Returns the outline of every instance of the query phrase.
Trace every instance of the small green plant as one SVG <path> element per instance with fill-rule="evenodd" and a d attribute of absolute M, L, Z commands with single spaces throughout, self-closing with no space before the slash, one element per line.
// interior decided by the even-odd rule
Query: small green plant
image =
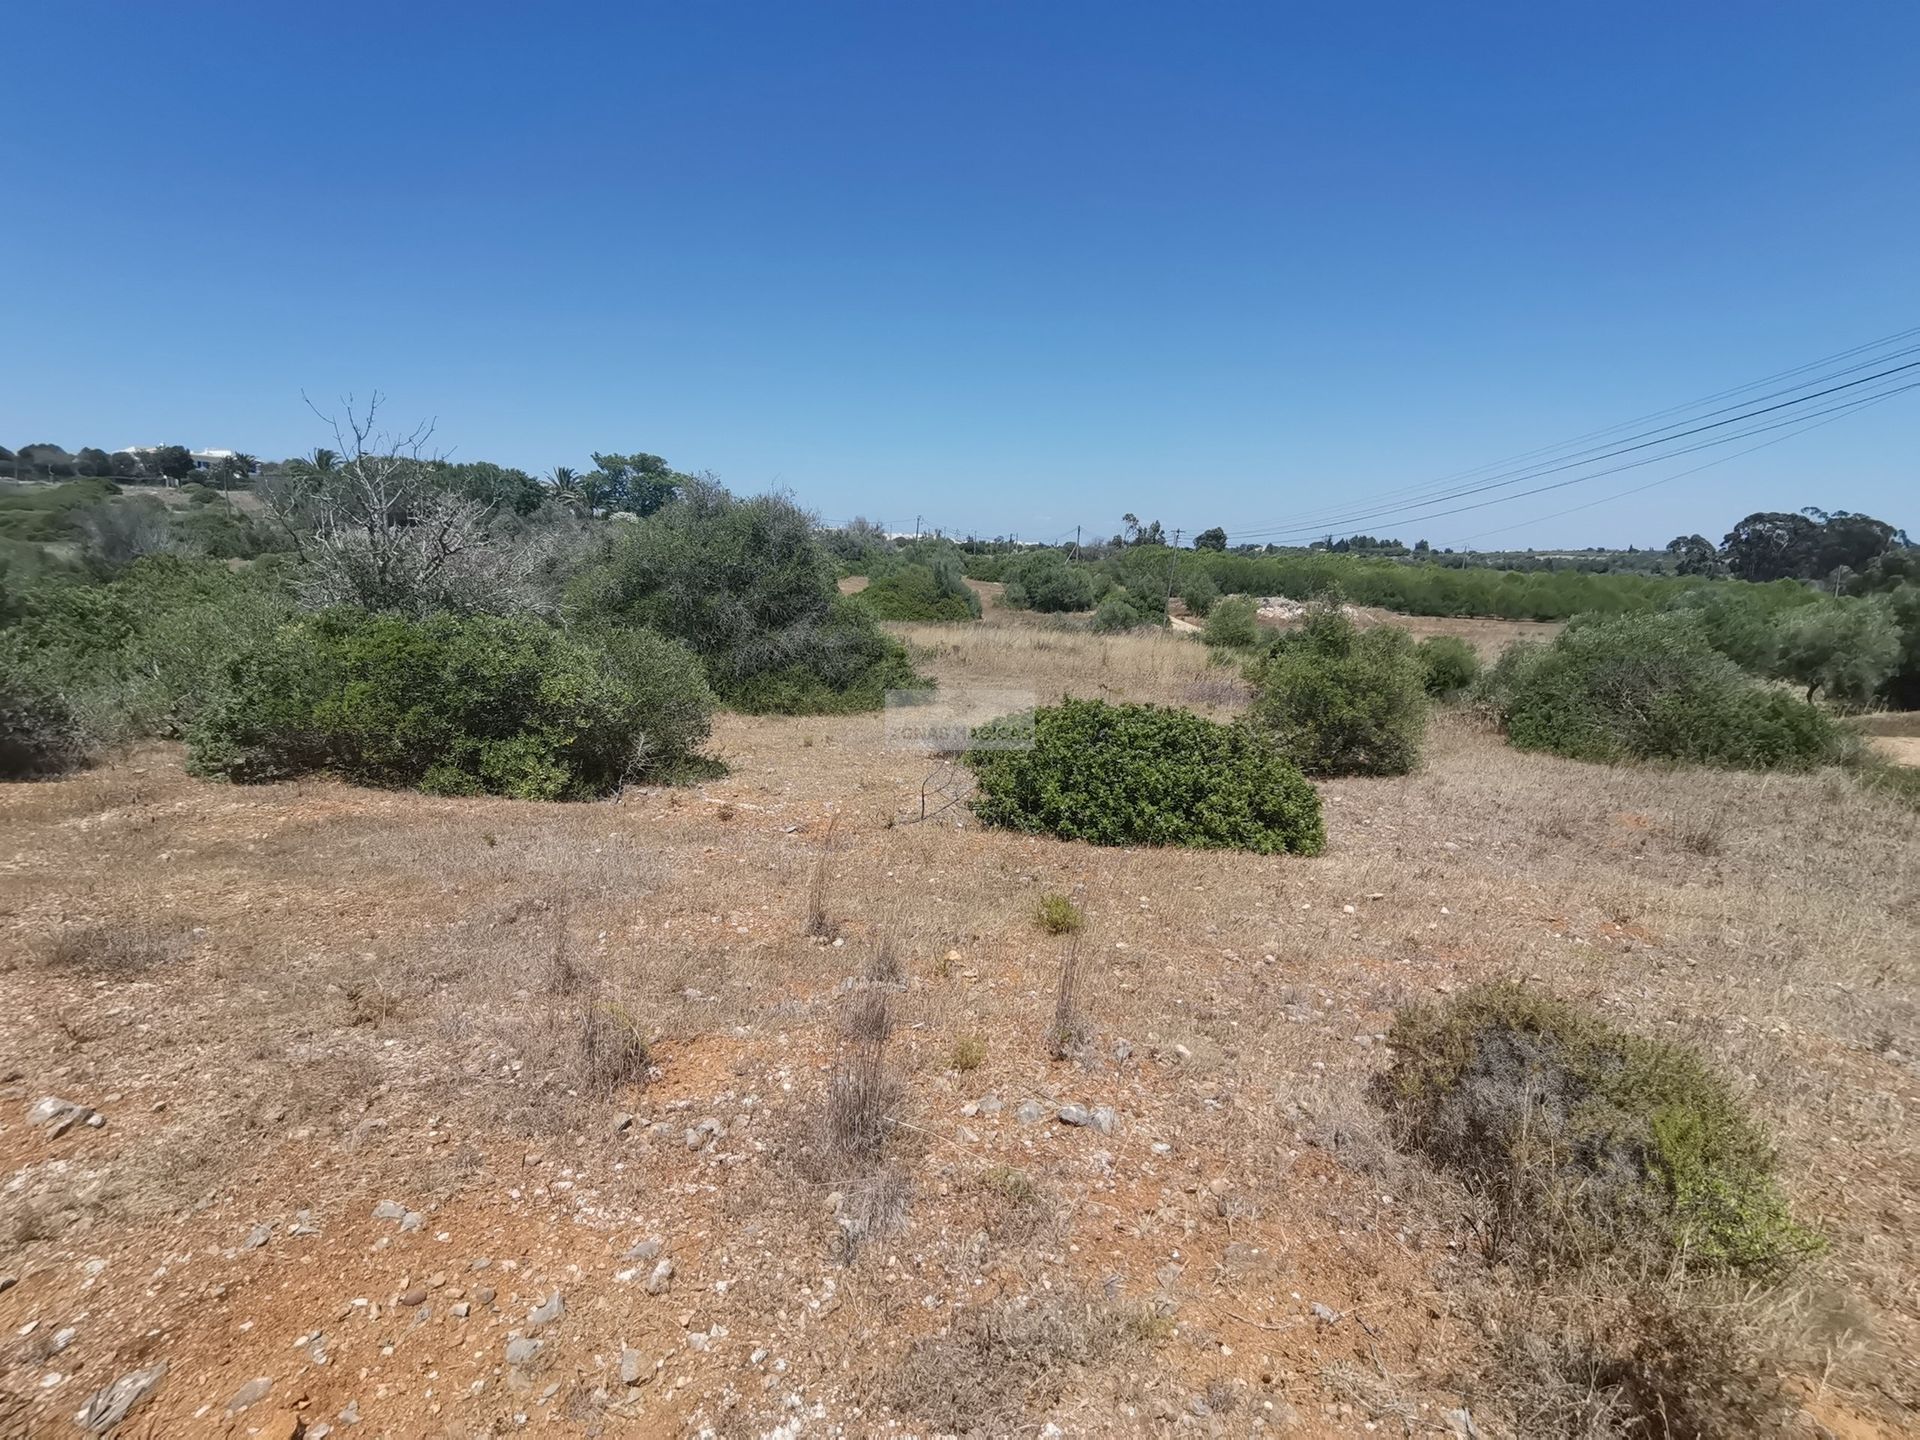
<path fill-rule="evenodd" d="M 1556 1263 L 1629 1256 L 1637 1246 L 1684 1266 L 1775 1275 L 1817 1246 L 1817 1239 L 1793 1221 L 1775 1178 L 1772 1146 L 1721 1077 L 1686 1047 L 1625 1032 L 1537 989 L 1512 981 L 1476 986 L 1440 1004 L 1409 1007 L 1398 1014 L 1391 1033 L 1392 1063 L 1377 1084 L 1399 1142 L 1460 1178 L 1486 1204 L 1489 1251 Z"/>
<path fill-rule="evenodd" d="M 1052 935 L 1062 935 L 1082 929 L 1085 919 L 1083 912 L 1065 895 L 1057 893 L 1047 893 L 1040 898 L 1036 906 L 1036 919 L 1043 930 Z"/>
<path fill-rule="evenodd" d="M 1414 649 L 1424 671 L 1424 685 L 1428 693 L 1437 698 L 1447 698 L 1459 695 L 1469 690 L 1478 678 L 1481 667 L 1478 654 L 1468 642 L 1458 636 L 1436 635 L 1422 640 Z"/>
<path fill-rule="evenodd" d="M 991 722 L 978 731 L 981 743 L 965 756 L 978 781 L 972 808 L 984 823 L 1106 845 L 1151 844 L 1318 854 L 1325 839 L 1319 796 L 1293 764 L 1246 726 L 1214 723 L 1183 709 L 1070 699 L 1024 716 Z"/>
<path fill-rule="evenodd" d="M 952 1068 L 958 1071 L 965 1072 L 977 1069 L 984 1063 L 989 1050 L 985 1038 L 977 1034 L 967 1034 L 956 1039 L 950 1058 Z"/>

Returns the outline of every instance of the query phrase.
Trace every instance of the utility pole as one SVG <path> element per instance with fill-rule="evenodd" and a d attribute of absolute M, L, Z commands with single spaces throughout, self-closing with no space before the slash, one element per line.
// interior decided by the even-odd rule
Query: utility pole
<path fill-rule="evenodd" d="M 915 536 L 917 542 L 921 533 L 922 517 L 916 513 Z"/>
<path fill-rule="evenodd" d="M 1172 550 L 1170 554 L 1165 596 L 1163 600 L 1163 615 L 1167 614 L 1170 608 L 1170 603 L 1177 562 L 1177 554 L 1181 531 L 1176 528 Z"/>
<path fill-rule="evenodd" d="M 1076 535 L 1074 549 L 1074 555 L 1076 560 L 1080 559 L 1081 549 L 1081 526 L 1076 524 Z"/>

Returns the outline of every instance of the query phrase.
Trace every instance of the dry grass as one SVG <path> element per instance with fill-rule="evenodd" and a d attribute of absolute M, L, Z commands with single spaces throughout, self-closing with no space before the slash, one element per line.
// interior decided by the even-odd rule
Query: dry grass
<path fill-rule="evenodd" d="M 917 663 L 936 670 L 943 684 L 1030 689 L 1042 705 L 1063 697 L 1142 701 L 1171 705 L 1194 705 L 1194 695 L 1218 695 L 1221 701 L 1196 707 L 1218 712 L 1245 703 L 1239 687 L 1221 687 L 1221 672 L 1210 667 L 1207 649 L 1190 635 L 1146 631 L 1101 636 L 1063 623 L 1059 626 L 977 624 L 969 626 L 898 624 L 887 627 L 907 641 Z"/>
<path fill-rule="evenodd" d="M 617 805 L 552 806 L 386 794 L 320 782 L 242 790 L 190 781 L 165 747 L 52 784 L 0 787 L 0 915 L 13 954 L 41 957 L 77 916 L 138 916 L 176 936 L 191 916 L 192 952 L 123 984 L 46 963 L 0 970 L 0 1051 L 17 1071 L 7 1105 L 55 1092 L 103 1109 L 108 1126 L 50 1143 L 16 1123 L 3 1132 L 8 1214 L 41 1308 L 89 1312 L 74 1358 L 106 1374 L 115 1345 L 159 1328 L 178 1373 L 246 1378 L 280 1363 L 288 1336 L 325 1326 L 340 1356 L 302 1380 L 331 1414 L 352 1382 L 376 1428 L 415 1434 L 450 1423 L 415 1404 L 409 1355 L 382 1356 L 382 1327 L 337 1328 L 339 1306 L 481 1253 L 566 1285 L 586 1356 L 644 1342 L 689 1384 L 647 1388 L 648 1425 L 698 1427 L 739 1396 L 726 1428 L 772 1430 L 790 1391 L 860 1429 L 872 1378 L 918 1356 L 933 1394 L 971 1396 L 999 1341 L 961 1316 L 1000 1303 L 1013 1317 L 1074 1294 L 1152 1297 L 1176 1333 L 1163 1343 L 1054 1347 L 1050 1320 L 972 1411 L 1085 1434 L 1220 1390 L 1320 1417 L 1329 1403 L 1398 1431 L 1403 1400 L 1451 1409 L 1469 1378 L 1480 1423 L 1519 1434 L 1526 1397 L 1496 1384 L 1514 1359 L 1479 1327 L 1507 1282 L 1483 1270 L 1446 1188 L 1386 1147 L 1362 1096 L 1395 1006 L 1499 974 L 1532 976 L 1634 1030 L 1690 1041 L 1736 1078 L 1778 1137 L 1788 1190 L 1832 1244 L 1804 1307 L 1754 1340 L 1830 1407 L 1900 1423 L 1920 1406 L 1920 1163 L 1918 815 L 1842 775 L 1768 776 L 1600 767 L 1514 752 L 1461 717 L 1443 717 L 1420 773 L 1324 785 L 1330 848 L 1321 859 L 1087 847 L 967 825 L 963 809 L 908 827 L 925 760 L 884 746 L 878 717 L 720 718 L 715 740 L 732 773 L 695 790 L 634 792 Z M 907 628 L 941 681 L 1171 702 L 1213 672 L 1197 642 L 994 623 Z M 329 1265 L 285 1264 L 236 1311 L 208 1300 L 248 1225 L 301 1207 L 325 1221 Z M 666 1304 L 606 1278 L 634 1234 L 668 1234 L 701 1317 L 737 1339 L 696 1355 Z M 1066 1009 L 1099 1040 L 1051 1065 L 1063 945 L 1034 924 L 1044 894 L 1070 895 L 1099 925 L 1083 933 Z M 512 1416 L 492 1339 L 436 1345 L 442 1395 L 490 1382 L 453 1420 L 476 1429 Z M 1115 1106 L 1116 1134 L 1014 1119 L 1026 1098 Z M 1549 1376 L 1581 1375 L 1566 1309 L 1537 1311 Z M 155 1433 L 191 1433 L 204 1394 L 172 1382 L 151 1401 Z M 419 1237 L 364 1229 L 371 1205 L 389 1194 L 435 1215 Z M 25 1373 L 0 1376 L 51 1425 L 71 1400 Z M 645 1089 L 619 1027 L 587 1041 L 615 1004 L 648 1046 Z M 842 1032 L 870 995 L 888 1012 L 882 1045 Z M 744 1358 L 760 1343 L 791 1363 L 777 1394 Z M 153 1254 L 194 1253 L 187 1282 L 157 1285 Z M 679 1136 L 711 1114 L 729 1141 L 691 1150 Z M 974 1069 L 951 1064 L 967 1039 L 992 1037 Z M 841 947 L 805 933 L 829 910 Z M 1368 1320 L 1313 1321 L 1309 1300 Z M 642 1112 L 628 1136 L 611 1134 L 615 1109 Z M 87 1255 L 111 1261 L 83 1294 Z M 1385 1368 L 1395 1393 L 1361 1392 Z M 962 1113 L 991 1092 L 1005 1109 Z"/>

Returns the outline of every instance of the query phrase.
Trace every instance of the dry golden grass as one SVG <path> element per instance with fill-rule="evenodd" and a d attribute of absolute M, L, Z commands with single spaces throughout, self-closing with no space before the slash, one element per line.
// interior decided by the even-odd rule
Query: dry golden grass
<path fill-rule="evenodd" d="M 118 1346 L 160 1329 L 172 1376 L 144 1414 L 158 1433 L 184 1433 L 255 1373 L 280 1373 L 327 1416 L 351 1398 L 388 1434 L 504 1423 L 526 1400 L 499 1383 L 500 1346 L 543 1285 L 565 1283 L 570 1320 L 553 1333 L 558 1363 L 613 1391 L 603 1414 L 650 1431 L 771 1429 L 792 1392 L 852 1429 L 873 1429 L 882 1376 L 973 1336 L 973 1306 L 1102 1293 L 1160 1316 L 1115 1362 L 1044 1377 L 1024 1423 L 1090 1434 L 1130 1431 L 1207 1401 L 1238 1422 L 1291 1409 L 1328 1434 L 1419 1425 L 1466 1397 L 1485 1426 L 1531 1402 L 1501 1390 L 1513 1337 L 1480 1329 L 1512 1296 L 1477 1264 L 1449 1189 L 1386 1147 L 1364 1093 L 1395 1006 L 1499 974 L 1535 978 L 1637 1030 L 1692 1040 L 1737 1078 L 1779 1138 L 1788 1191 L 1833 1249 L 1781 1307 L 1780 1353 L 1828 1422 L 1902 1427 L 1920 1407 L 1920 1146 L 1916 1146 L 1920 816 L 1838 774 L 1789 777 L 1598 767 L 1514 752 L 1461 717 L 1443 716 L 1420 773 L 1324 785 L 1330 846 L 1321 859 L 1091 847 L 913 818 L 929 762 L 885 745 L 879 717 L 726 718 L 715 733 L 730 775 L 690 791 L 633 791 L 619 804 L 564 806 L 359 791 L 324 781 L 244 790 L 191 781 L 167 747 L 56 784 L 0 786 L 0 908 L 11 968 L 0 967 L 0 1031 L 9 1106 L 57 1093 L 102 1109 L 108 1125 L 50 1143 L 16 1122 L 0 1130 L 0 1203 L 25 1281 L 0 1297 L 0 1323 L 88 1312 L 66 1362 L 105 1381 Z M 1194 641 L 995 623 L 901 627 L 941 682 L 1176 703 L 1217 672 Z M 473 1256 L 515 1260 L 497 1311 L 454 1325 L 439 1298 L 428 1331 L 335 1316 L 354 1295 L 388 1301 L 409 1277 L 463 1270 Z M 61 970 L 34 959 L 68 927 L 137 924 L 194 939 L 164 966 Z M 1080 1040 L 1053 1060 L 1063 945 L 1034 922 L 1044 895 L 1069 894 L 1086 917 L 1068 1006 Z M 670 1299 L 613 1278 L 636 1237 L 666 1236 L 679 1273 Z M 1115 1133 L 1014 1119 L 1021 1102 L 1113 1106 Z M 81 1398 L 28 1365 L 0 1377 L 49 1423 Z M 668 1365 L 624 1398 L 603 1367 L 627 1343 Z M 417 1235 L 366 1219 L 387 1196 L 431 1214 Z M 885 1072 L 845 1063 L 880 1028 L 866 996 L 884 997 Z M 837 1092 L 860 1122 L 851 1156 L 826 1123 Z M 334 1359 L 313 1368 L 288 1339 L 324 1327 Z M 773 1392 L 750 1354 L 762 1346 L 789 1366 Z M 415 1357 L 429 1340 L 439 1374 L 429 1403 Z M 283 1227 L 303 1207 L 323 1234 L 296 1242 Z M 262 1251 L 240 1247 L 258 1221 L 282 1226 Z M 728 1334 L 695 1352 L 685 1333 L 716 1325 Z M 156 1279 L 156 1255 L 197 1257 Z"/>
<path fill-rule="evenodd" d="M 1053 703 L 1063 696 L 1189 706 L 1207 713 L 1228 713 L 1243 706 L 1248 693 L 1235 668 L 1210 663 L 1210 652 L 1190 635 L 1150 631 L 1096 636 L 1081 622 L 1060 618 L 1049 623 L 897 624 L 886 627 L 907 641 L 917 664 L 935 673 L 946 686 L 970 685 L 1032 690 L 1041 703 Z"/>

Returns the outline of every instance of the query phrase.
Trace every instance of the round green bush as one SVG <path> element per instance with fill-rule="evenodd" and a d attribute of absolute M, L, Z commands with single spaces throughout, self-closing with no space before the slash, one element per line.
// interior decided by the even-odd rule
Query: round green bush
<path fill-rule="evenodd" d="M 1481 666 L 1478 654 L 1468 642 L 1458 636 L 1436 635 L 1423 640 L 1414 648 L 1424 670 L 1424 684 L 1429 694 L 1438 697 L 1454 696 L 1468 690 L 1478 678 Z"/>
<path fill-rule="evenodd" d="M 454 794 L 487 793 L 539 800 L 578 799 L 605 792 L 630 779 L 671 778 L 703 734 L 711 700 L 694 660 L 665 641 L 630 637 L 608 651 L 531 618 L 437 615 L 421 620 L 337 609 L 291 623 L 229 661 L 222 695 L 198 715 L 190 735 L 189 768 L 198 774 L 258 782 L 329 769 L 360 783 Z"/>
<path fill-rule="evenodd" d="M 1204 618 L 1208 616 L 1214 604 L 1220 596 L 1220 591 L 1211 574 L 1203 565 L 1193 565 L 1183 572 L 1180 577 L 1179 595 L 1191 614 Z"/>
<path fill-rule="evenodd" d="M 1590 761 L 1662 760 L 1728 768 L 1802 770 L 1847 757 L 1846 735 L 1821 711 L 1792 694 L 1754 679 L 1711 645 L 1698 622 L 1683 612 L 1595 618 L 1571 625 L 1548 645 L 1522 644 L 1509 648 L 1487 675 L 1481 691 L 1514 746 Z"/>
<path fill-rule="evenodd" d="M 1475 986 L 1439 1004 L 1409 1007 L 1398 1014 L 1388 1040 L 1394 1058 L 1377 1085 L 1400 1142 L 1458 1177 L 1490 1205 L 1495 1243 L 1541 1259 L 1631 1258 L 1635 1247 L 1647 1245 L 1693 1264 L 1755 1272 L 1776 1271 L 1812 1248 L 1815 1239 L 1793 1222 L 1774 1178 L 1774 1155 L 1767 1139 L 1722 1078 L 1687 1047 L 1631 1034 L 1517 981 Z"/>
<path fill-rule="evenodd" d="M 893 621 L 962 622 L 979 619 L 981 608 L 977 594 L 966 584 L 959 569 L 907 563 L 875 577 L 867 587 L 854 595 L 855 600 L 878 619 Z"/>
<path fill-rule="evenodd" d="M 1039 550 L 1019 555 L 1005 565 L 1002 574 L 1005 584 L 1003 600 L 1008 607 L 1054 613 L 1086 610 L 1093 607 L 1095 600 L 1093 579 L 1085 567 L 1073 565 L 1057 551 Z"/>
<path fill-rule="evenodd" d="M 1250 669 L 1256 693 L 1247 718 L 1310 776 L 1408 774 L 1419 761 L 1428 717 L 1426 672 L 1406 631 L 1387 626 L 1362 631 L 1335 605 L 1315 607 L 1300 627 L 1277 638 L 1269 655 Z"/>
<path fill-rule="evenodd" d="M 1245 596 L 1229 596 L 1215 602 L 1208 614 L 1202 634 L 1203 641 L 1207 646 L 1238 650 L 1251 649 L 1260 643 L 1261 631 L 1257 619 L 1258 609 L 1256 600 Z"/>
<path fill-rule="evenodd" d="M 978 780 L 972 809 L 987 824 L 1109 845 L 1147 844 L 1318 854 L 1325 840 L 1319 795 L 1295 767 L 1244 725 L 1214 723 L 1183 709 L 1068 699 L 1059 705 L 987 724 L 965 759 Z M 993 748 L 1021 745 L 1030 719 L 1032 744 L 1027 748 Z"/>

